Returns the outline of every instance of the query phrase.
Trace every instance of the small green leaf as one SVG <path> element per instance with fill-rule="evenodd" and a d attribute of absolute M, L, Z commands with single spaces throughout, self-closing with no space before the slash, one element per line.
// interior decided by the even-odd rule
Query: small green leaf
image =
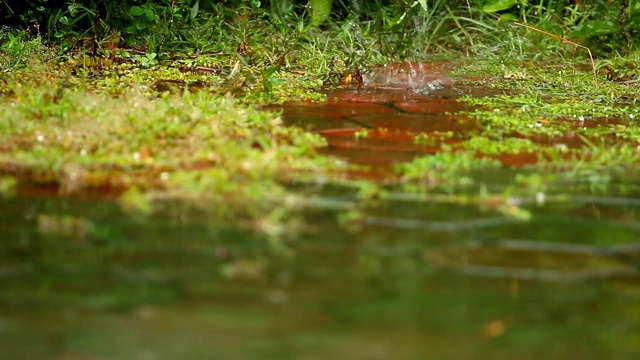
<path fill-rule="evenodd" d="M 311 26 L 318 26 L 328 19 L 331 11 L 332 0 L 309 0 L 309 4 L 311 8 Z"/>
<path fill-rule="evenodd" d="M 639 13 L 633 14 L 633 13 L 628 17 L 627 24 L 628 28 L 631 30 L 636 31 L 640 30 L 640 15 Z"/>
<path fill-rule="evenodd" d="M 157 18 L 156 14 L 150 9 L 145 9 L 144 12 L 145 18 L 149 21 L 155 21 Z"/>
<path fill-rule="evenodd" d="M 270 1 L 271 5 L 271 11 L 276 17 L 280 17 L 291 13 L 293 9 L 293 5 L 291 0 L 272 0 Z"/>
<path fill-rule="evenodd" d="M 272 75 L 278 70 L 280 66 L 276 65 L 272 65 L 274 66 L 271 66 L 265 71 L 264 76 L 267 78 L 271 77 L 271 75 Z"/>
<path fill-rule="evenodd" d="M 418 2 L 421 6 L 424 11 L 428 10 L 427 7 L 427 5 L 426 0 L 418 0 Z"/>
<path fill-rule="evenodd" d="M 490 0 L 483 6 L 482 11 L 483 11 L 487 13 L 492 13 L 500 11 L 507 10 L 511 8 L 517 4 L 517 0 Z"/>
<path fill-rule="evenodd" d="M 191 18 L 196 18 L 198 14 L 199 10 L 199 0 L 197 0 L 191 9 Z"/>
<path fill-rule="evenodd" d="M 608 22 L 600 21 L 586 21 L 575 28 L 575 30 L 571 33 L 571 37 L 584 38 L 603 35 L 615 34 L 617 31 L 617 26 L 612 23 Z"/>
<path fill-rule="evenodd" d="M 270 79 L 268 78 L 270 77 L 264 77 L 263 80 L 263 86 L 266 93 L 270 93 L 272 91 L 272 87 L 273 87 Z"/>
<path fill-rule="evenodd" d="M 508 23 L 518 21 L 517 17 L 514 15 L 510 13 L 506 13 L 499 16 L 498 23 Z"/>
<path fill-rule="evenodd" d="M 129 11 L 129 13 L 133 16 L 140 16 L 144 14 L 144 10 L 141 7 L 137 6 L 132 6 Z"/>
<path fill-rule="evenodd" d="M 236 52 L 236 55 L 239 61 L 245 66 L 250 67 L 250 65 L 246 57 Z"/>

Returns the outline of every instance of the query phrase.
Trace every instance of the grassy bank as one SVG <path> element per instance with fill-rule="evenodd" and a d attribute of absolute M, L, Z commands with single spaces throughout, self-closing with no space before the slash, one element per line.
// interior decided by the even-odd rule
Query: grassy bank
<path fill-rule="evenodd" d="M 257 110 L 260 105 L 295 100 L 325 101 L 318 89 L 338 86 L 376 64 L 406 60 L 429 61 L 447 59 L 458 62 L 458 85 L 479 85 L 493 88 L 500 96 L 460 99 L 481 107 L 465 115 L 478 119 L 483 129 L 472 133 L 454 134 L 456 146 L 450 146 L 428 133 L 416 133 L 414 141 L 440 145 L 439 155 L 421 157 L 396 169 L 406 192 L 440 191 L 452 195 L 441 200 L 492 206 L 514 214 L 509 197 L 553 190 L 557 184 L 583 184 L 602 188 L 613 182 L 634 182 L 639 134 L 635 123 L 638 95 L 635 53 L 597 58 L 592 70 L 583 47 L 572 57 L 575 46 L 554 37 L 500 20 L 513 9 L 489 11 L 468 7 L 448 8 L 439 3 L 427 9 L 418 5 L 389 7 L 369 17 L 346 15 L 315 28 L 308 28 L 304 14 L 293 12 L 279 18 L 262 11 L 210 14 L 209 22 L 194 22 L 184 35 L 187 42 L 170 44 L 168 36 L 148 30 L 163 24 L 149 23 L 141 40 L 125 43 L 117 30 L 97 42 L 66 36 L 60 41 L 45 41 L 24 31 L 6 30 L 1 33 L 0 65 L 5 69 L 0 78 L 0 188 L 4 194 L 30 194 L 45 190 L 50 194 L 74 197 L 96 196 L 121 201 L 126 208 L 146 212 L 174 200 L 183 201 L 226 218 L 280 221 L 302 204 L 291 188 L 292 183 L 331 182 L 359 189 L 364 199 L 381 197 L 379 184 L 343 181 L 347 165 L 317 153 L 327 143 L 319 135 L 283 125 L 279 114 Z M 507 155 L 534 154 L 535 163 L 515 168 L 496 161 Z M 492 189 L 486 175 L 497 168 L 511 171 L 510 180 L 502 182 L 500 189 Z M 546 9 L 534 18 L 542 30 L 551 10 Z M 567 146 L 568 137 L 579 139 Z M 210 26 L 220 20 L 223 27 Z M 527 8 L 524 17 L 535 10 Z"/>

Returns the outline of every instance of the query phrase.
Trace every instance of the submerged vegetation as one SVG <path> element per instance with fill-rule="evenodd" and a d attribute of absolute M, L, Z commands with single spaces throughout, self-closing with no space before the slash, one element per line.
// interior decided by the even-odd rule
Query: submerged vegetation
<path fill-rule="evenodd" d="M 153 205 L 179 200 L 212 210 L 224 218 L 246 218 L 277 222 L 305 202 L 293 195 L 292 185 L 335 183 L 358 188 L 362 198 L 370 200 L 384 193 L 381 185 L 344 179 L 357 168 L 319 153 L 327 143 L 319 134 L 284 125 L 279 114 L 259 109 L 261 105 L 297 100 L 325 101 L 322 88 L 363 86 L 362 74 L 377 63 L 447 59 L 457 62 L 453 76 L 458 85 L 483 84 L 501 95 L 486 97 L 463 97 L 459 100 L 478 107 L 463 115 L 478 120 L 480 129 L 467 133 L 414 133 L 413 143 L 438 147 L 438 154 L 417 157 L 414 161 L 397 166 L 387 191 L 402 182 L 405 191 L 435 191 L 487 199 L 474 201 L 503 211 L 511 195 L 551 190 L 554 183 L 606 184 L 614 180 L 634 182 L 640 136 L 634 121 L 637 116 L 637 35 L 640 30 L 640 12 L 634 2 L 597 0 L 589 3 L 566 1 L 531 3 L 524 1 L 308 1 L 136 1 L 113 3 L 88 1 L 61 1 L 1 2 L 6 26 L 0 32 L 0 190 L 4 194 L 26 193 L 43 188 L 64 196 L 119 198 L 126 208 L 152 212 Z M 503 179 L 506 190 L 487 189 L 482 180 L 488 173 L 516 167 L 518 174 Z M 595 79 L 588 62 L 587 45 L 596 57 Z M 504 161 L 505 156 L 529 155 L 527 163 Z M 366 138 L 377 132 L 362 128 L 354 137 Z M 487 197 L 487 191 L 497 191 L 496 197 Z"/>

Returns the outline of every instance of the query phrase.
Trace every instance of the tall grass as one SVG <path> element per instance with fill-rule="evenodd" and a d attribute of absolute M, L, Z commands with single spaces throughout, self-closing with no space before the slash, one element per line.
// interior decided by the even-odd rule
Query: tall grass
<path fill-rule="evenodd" d="M 640 11 L 626 1 L 595 0 L 587 3 L 566 0 L 528 1 L 470 0 L 376 0 L 372 1 L 330 0 L 304 1 L 282 0 L 261 1 L 249 0 L 230 0 L 222 2 L 207 0 L 133 0 L 126 2 L 108 2 L 93 0 L 68 0 L 52 1 L 37 0 L 17 6 L 12 2 L 0 2 L 5 11 L 1 21 L 20 27 L 35 29 L 46 39 L 59 45 L 62 52 L 79 43 L 77 39 L 89 39 L 100 45 L 107 38 L 119 37 L 126 43 L 156 52 L 181 50 L 198 52 L 231 51 L 241 43 L 257 43 L 256 48 L 266 47 L 291 49 L 301 41 L 319 40 L 317 46 L 342 51 L 348 62 L 375 60 L 381 57 L 426 59 L 437 53 L 458 53 L 465 56 L 474 54 L 531 57 L 558 55 L 566 56 L 572 49 L 545 35 L 510 25 L 516 21 L 590 47 L 597 54 L 627 52 L 637 46 L 635 39 L 640 32 Z"/>

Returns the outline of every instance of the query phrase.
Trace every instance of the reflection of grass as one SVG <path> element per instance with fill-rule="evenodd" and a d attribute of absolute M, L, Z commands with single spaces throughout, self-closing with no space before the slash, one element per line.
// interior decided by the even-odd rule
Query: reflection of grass
<path fill-rule="evenodd" d="M 259 270 L 266 266 L 265 261 L 271 261 L 271 254 L 281 255 L 272 250 L 266 238 L 246 230 L 231 230 L 205 219 L 197 221 L 193 213 L 176 204 L 155 217 L 141 218 L 120 212 L 117 207 L 108 202 L 56 201 L 33 199 L 27 200 L 2 200 L 3 209 L 16 214 L 35 209 L 40 213 L 31 223 L 20 216 L 12 218 L 18 225 L 2 229 L 8 240 L 1 244 L 3 277 L 1 281 L 4 290 L 0 298 L 4 308 L 46 309 L 73 308 L 93 311 L 130 310 L 142 305 L 162 304 L 183 297 L 216 295 L 229 292 L 228 283 L 218 283 L 227 267 L 237 267 L 234 274 L 242 279 L 259 275 Z"/>
<path fill-rule="evenodd" d="M 506 138 L 499 140 L 494 140 L 483 137 L 474 137 L 460 144 L 461 147 L 470 150 L 475 150 L 480 153 L 488 155 L 493 154 L 497 155 L 504 154 L 509 154 L 532 153 L 541 148 L 528 139 L 516 138 Z"/>
<path fill-rule="evenodd" d="M 474 171 L 499 167 L 500 163 L 498 161 L 484 158 L 477 158 L 473 153 L 465 152 L 442 152 L 435 155 L 429 155 L 416 158 L 413 162 L 405 164 L 398 165 L 397 170 L 402 173 L 405 180 L 418 180 L 433 184 L 444 183 L 466 183 L 473 180 L 465 176 Z"/>

